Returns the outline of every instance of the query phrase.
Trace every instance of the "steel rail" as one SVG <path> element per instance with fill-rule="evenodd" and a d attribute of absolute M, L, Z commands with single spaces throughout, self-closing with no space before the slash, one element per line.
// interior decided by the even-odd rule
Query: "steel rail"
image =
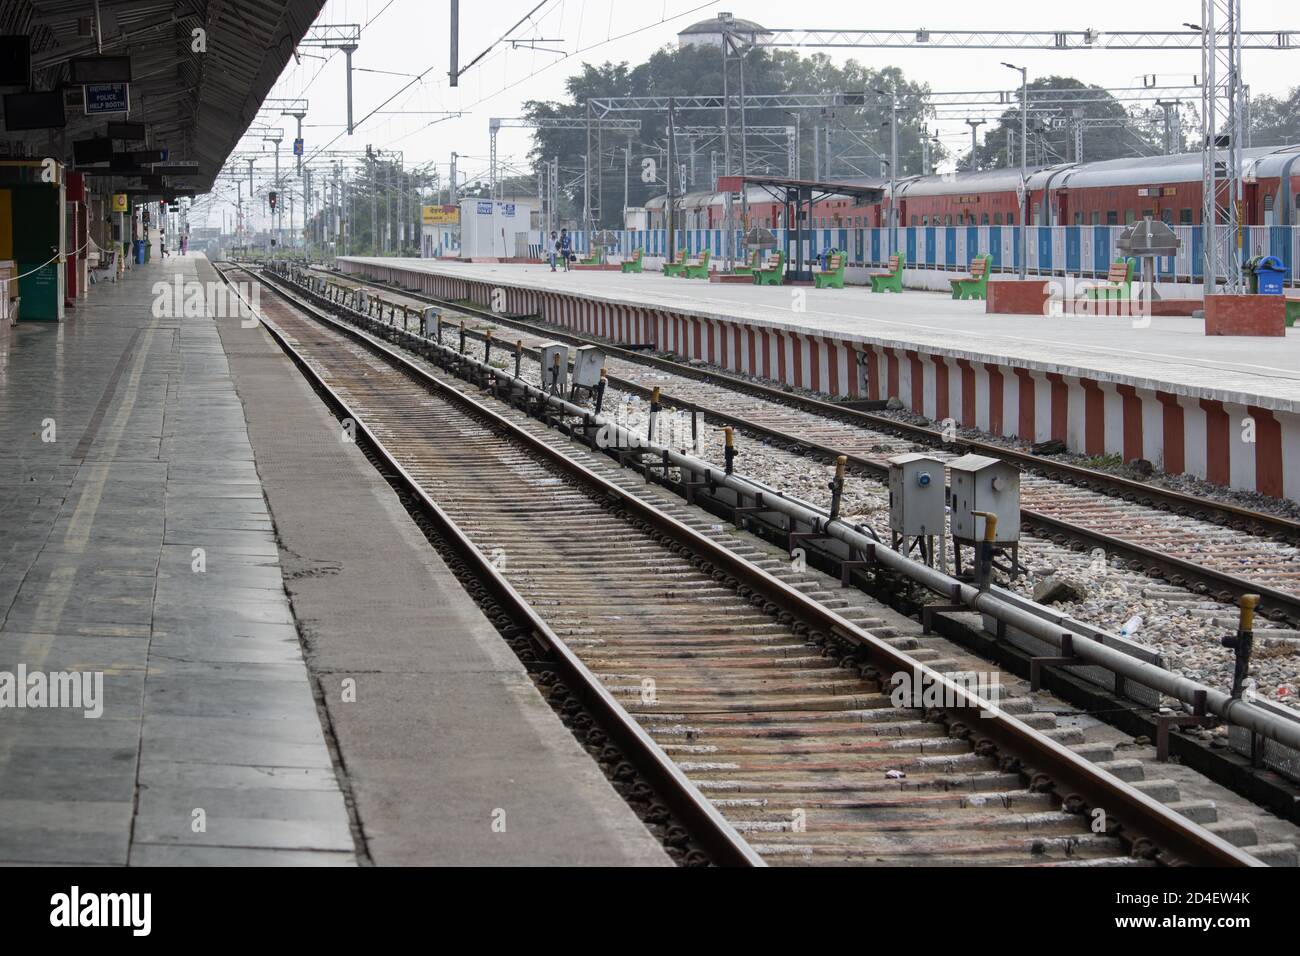
<path fill-rule="evenodd" d="M 1135 853 L 1156 856 L 1161 862 L 1221 866 L 1259 866 L 1259 861 L 1092 764 L 946 677 L 878 638 L 703 535 L 574 462 L 544 442 L 486 408 L 483 413 L 569 473 L 698 554 L 714 566 L 820 632 L 845 640 L 863 660 L 882 673 L 915 673 L 924 684 L 942 687 L 945 703 L 936 708 L 951 717 L 950 733 L 977 738 L 977 749 L 995 748 L 1024 760 L 1034 786 L 1056 790 L 1064 806 L 1084 804 L 1104 809 Z M 580 419 L 590 428 L 609 428 L 624 448 L 640 448 L 683 470 L 753 498 L 762 493 L 765 510 L 783 511 L 824 534 L 842 539 L 868 556 L 868 561 L 880 563 L 962 603 L 1035 634 L 1050 630 L 1059 645 L 1064 630 L 888 549 L 850 527 L 789 499 L 776 499 L 739 476 L 724 474 L 714 465 L 652 445 L 629 430 L 497 369 L 424 338 L 418 342 L 451 360 L 507 384 L 513 394 Z M 448 396 L 459 395 L 414 361 L 344 321 L 332 317 L 278 285 L 284 278 L 272 275 L 271 289 L 329 326 L 348 335 L 391 364 Z M 1138 665 L 1139 681 L 1160 687 L 1166 674 L 1184 694 L 1200 685 L 1129 658 L 1081 635 L 1072 635 L 1080 658 L 1099 649 L 1107 657 Z M 1226 695 L 1213 691 L 1207 706 L 1245 717 L 1243 701 L 1222 701 Z M 483 408 L 462 395 L 463 405 Z M 1299 724 L 1292 728 L 1300 741 Z"/>
<path fill-rule="evenodd" d="M 777 388 L 714 369 L 704 369 L 535 322 L 526 317 L 502 315 L 480 307 L 434 297 L 420 291 L 386 285 L 348 274 L 341 274 L 346 280 L 396 293 L 443 308 L 572 343 L 596 345 L 613 357 L 667 371 L 700 381 L 716 383 L 775 402 L 878 430 L 885 431 L 938 447 L 951 447 L 1014 462 L 1023 469 L 1129 500 L 1243 530 L 1272 535 L 1300 543 L 1300 521 L 1141 482 L 1067 462 L 1055 461 L 1005 446 L 964 437 L 949 441 L 937 430 Z M 711 412 L 721 418 L 735 419 L 726 412 Z M 691 407 L 690 403 L 678 402 L 679 407 Z"/>
<path fill-rule="evenodd" d="M 1035 456 L 982 442 L 964 441 L 944 443 L 937 432 L 873 416 L 860 412 L 716 373 L 701 373 L 698 369 L 579 336 L 559 333 L 524 322 L 452 303 L 403 292 L 413 298 L 429 299 L 448 308 L 570 342 L 593 344 L 619 359 L 651 365 L 708 382 L 723 379 L 725 384 L 777 402 L 850 419 L 852 424 L 864 424 L 858 419 L 867 418 L 873 427 L 887 427 L 932 437 L 936 444 L 956 445 L 994 457 L 1009 459 L 1039 471 L 1060 470 L 1069 482 L 1109 493 L 1094 486 L 1113 483 L 1126 501 L 1154 492 L 1178 503 L 1177 513 L 1208 508 L 1222 511 L 1225 517 L 1244 513 L 1250 521 L 1268 520 L 1300 537 L 1300 522 L 1152 487 L 1066 463 L 1044 463 Z M 1153 570 L 1174 583 L 1202 585 L 1219 600 L 1235 600 L 1247 594 L 1261 595 L 1260 615 L 1300 622 L 1300 596 L 1146 547 L 1114 535 L 1072 523 L 1030 508 L 1021 508 L 1022 525 L 1049 537 L 1064 536 L 1141 564 L 1143 571 Z M 880 477 L 888 476 L 888 465 L 767 426 L 714 407 L 660 393 L 661 405 L 696 412 L 750 433 L 813 452 L 828 459 L 844 456 L 850 466 Z M 609 384 L 647 399 L 654 389 L 610 374 Z M 487 337 L 482 333 L 467 329 L 466 334 L 480 341 Z M 536 349 L 524 348 L 536 359 Z M 1190 515 L 1203 520 L 1203 513 Z"/>
<path fill-rule="evenodd" d="M 1300 749 L 1300 721 L 1277 718 L 1246 702 L 1153 665 L 1144 664 L 1085 635 L 1078 634 L 956 580 L 943 573 L 883 546 L 874 538 L 836 519 L 818 507 L 782 495 L 774 496 L 770 487 L 739 475 L 724 474 L 708 462 L 652 444 L 638 434 L 554 396 L 546 397 L 569 414 L 589 418 L 614 430 L 625 448 L 642 448 L 695 475 L 704 475 L 711 483 L 729 488 L 741 499 L 763 497 L 764 510 L 775 511 L 843 543 L 938 593 L 1061 648 L 1065 634 L 1075 643 L 1075 655 L 1192 705 L 1204 693 L 1209 709 L 1225 719 L 1291 747 Z M 437 344 L 436 348 L 480 369 L 483 374 L 501 377 L 502 371 Z M 546 393 L 522 382 L 523 387 L 542 396 Z"/>
<path fill-rule="evenodd" d="M 233 284 L 229 287 L 256 316 L 279 346 L 336 410 L 353 421 L 391 476 L 417 501 L 447 543 L 499 603 L 554 658 L 547 662 L 560 671 L 569 689 L 576 693 L 608 734 L 688 828 L 691 834 L 720 866 L 766 866 L 765 862 L 616 700 L 546 622 L 388 450 L 369 425 L 355 414 L 343 397 L 327 383 L 273 322 L 256 310 Z M 409 365 L 398 369 L 414 376 L 443 396 L 518 438 L 532 439 L 506 420 Z M 524 443 L 542 452 L 548 447 L 534 439 Z M 351 331 L 331 321 L 338 331 Z M 227 273 L 217 270 L 229 285 Z"/>

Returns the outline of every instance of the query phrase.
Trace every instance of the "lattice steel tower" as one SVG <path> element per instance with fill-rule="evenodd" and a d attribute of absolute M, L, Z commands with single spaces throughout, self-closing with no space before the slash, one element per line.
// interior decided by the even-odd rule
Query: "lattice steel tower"
<path fill-rule="evenodd" d="M 1241 72 L 1240 0 L 1202 0 L 1202 123 L 1203 145 L 1202 228 L 1204 256 L 1204 292 L 1215 293 L 1217 276 L 1225 277 L 1223 293 L 1242 294 L 1244 290 L 1241 238 L 1244 193 L 1242 156 L 1244 99 Z"/>

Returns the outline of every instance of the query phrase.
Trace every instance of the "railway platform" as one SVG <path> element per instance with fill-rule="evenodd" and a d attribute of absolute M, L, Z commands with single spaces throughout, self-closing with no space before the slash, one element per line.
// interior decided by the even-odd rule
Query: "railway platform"
<path fill-rule="evenodd" d="M 109 864 L 668 864 L 665 853 L 538 694 L 523 669 L 356 446 L 340 440 L 340 426 L 262 328 L 171 307 L 157 284 L 188 290 L 219 279 L 205 258 L 190 255 L 140 265 L 58 324 L 25 324 L 0 328 L 0 863 Z"/>
<path fill-rule="evenodd" d="M 348 257 L 337 261 L 342 271 L 401 284 L 441 298 L 468 301 L 506 313 L 537 315 L 554 324 L 627 344 L 645 345 L 779 383 L 847 398 L 897 399 L 913 412 L 1029 442 L 1058 439 L 1080 454 L 1148 460 L 1169 473 L 1186 473 L 1222 485 L 1300 501 L 1300 339 L 1294 331 L 1275 338 L 1205 336 L 1203 320 L 1186 317 L 988 315 L 982 301 L 955 301 L 946 293 L 874 294 L 862 286 L 825 290 L 679 280 L 652 273 L 551 272 L 548 266 Z"/>

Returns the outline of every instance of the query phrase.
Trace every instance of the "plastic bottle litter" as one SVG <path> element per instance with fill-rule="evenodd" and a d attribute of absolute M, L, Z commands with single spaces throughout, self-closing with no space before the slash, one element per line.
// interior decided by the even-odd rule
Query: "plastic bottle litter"
<path fill-rule="evenodd" d="M 1144 622 L 1142 616 L 1138 615 L 1133 615 L 1124 623 L 1119 632 L 1120 636 L 1125 637 L 1131 637 L 1135 632 L 1141 628 Z"/>

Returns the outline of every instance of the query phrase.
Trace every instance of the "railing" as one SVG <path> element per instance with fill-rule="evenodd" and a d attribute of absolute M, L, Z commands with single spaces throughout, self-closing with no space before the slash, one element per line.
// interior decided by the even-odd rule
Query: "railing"
<path fill-rule="evenodd" d="M 909 268 L 965 271 L 976 254 L 990 254 L 994 271 L 1017 272 L 1020 264 L 1020 226 L 959 226 L 899 227 L 892 248 L 888 228 L 822 228 L 806 230 L 802 243 L 804 259 L 814 258 L 822 251 L 833 248 L 848 251 L 851 266 L 884 267 L 893 251 L 904 253 Z M 1118 253 L 1115 244 L 1124 226 L 1029 226 L 1027 271 L 1036 275 L 1104 276 Z M 1244 226 L 1242 240 L 1243 256 L 1273 255 L 1283 262 L 1291 286 L 1300 286 L 1300 227 L 1278 226 Z M 1157 258 L 1157 276 L 1160 281 L 1194 283 L 1202 281 L 1202 230 L 1196 226 L 1173 226 L 1183 243 L 1177 255 Z M 624 257 L 641 247 L 647 256 L 667 256 L 665 229 L 609 231 L 619 240 L 609 253 Z M 694 256 L 707 247 L 718 262 L 724 256 L 724 229 L 686 229 L 677 231 L 677 243 Z M 586 255 L 590 248 L 586 232 L 574 232 L 574 250 Z M 737 229 L 733 247 L 740 259 L 743 249 L 743 233 Z M 774 229 L 778 249 L 786 249 L 786 230 Z"/>

